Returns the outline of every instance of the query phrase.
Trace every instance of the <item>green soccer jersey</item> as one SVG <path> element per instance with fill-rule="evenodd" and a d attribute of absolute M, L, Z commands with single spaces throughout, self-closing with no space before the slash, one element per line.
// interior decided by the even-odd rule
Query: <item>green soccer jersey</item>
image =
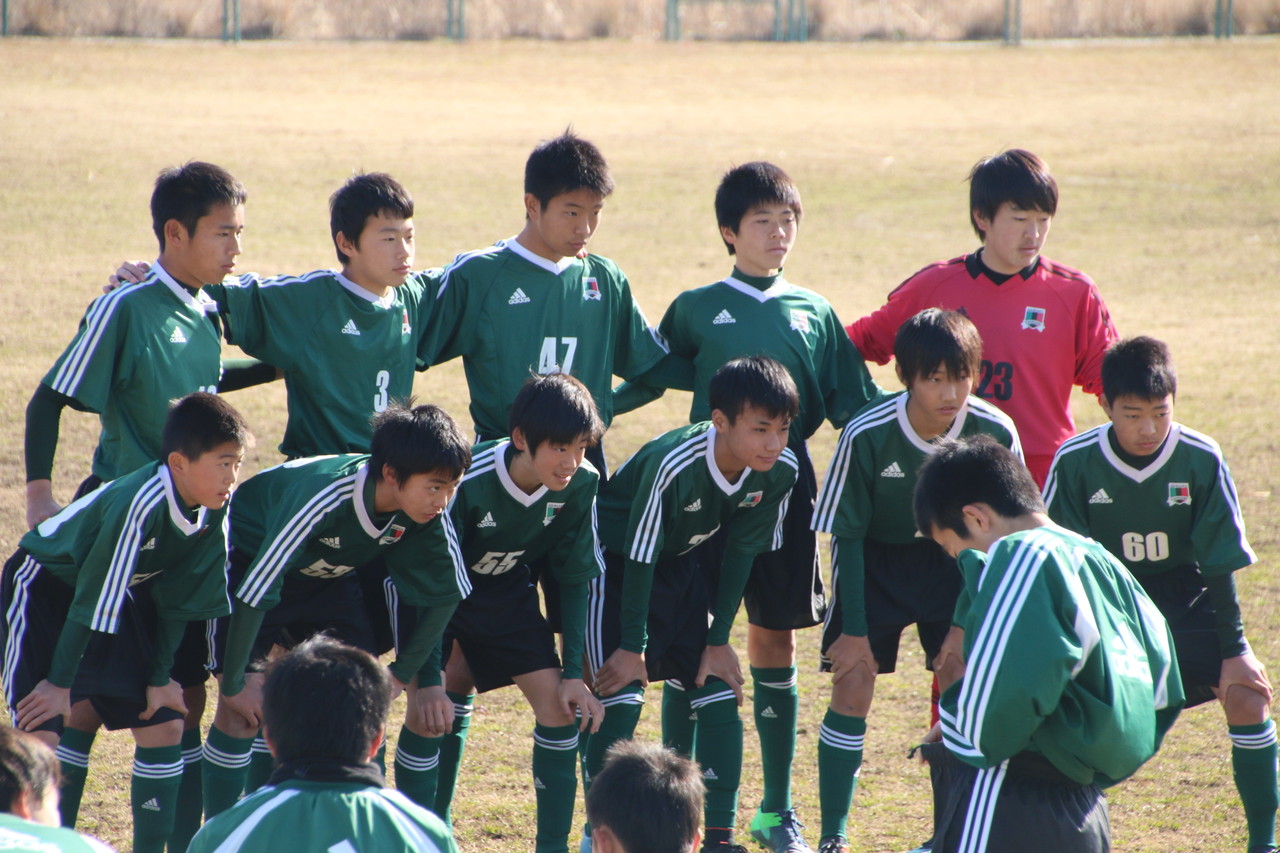
<path fill-rule="evenodd" d="M 260 278 L 252 274 L 205 287 L 225 319 L 228 339 L 248 353 L 285 371 L 288 419 L 280 451 L 289 457 L 368 452 L 371 440 L 370 415 L 385 410 L 392 400 L 407 400 L 412 393 L 415 370 L 424 365 L 421 354 L 438 280 L 433 272 L 415 273 L 380 299 L 334 270 L 320 270 L 298 277 Z"/>
<path fill-rule="evenodd" d="M 1257 558 L 1248 544 L 1235 486 L 1219 445 L 1211 438 L 1175 423 L 1162 447 L 1147 466 L 1138 470 L 1125 462 L 1112 445 L 1110 424 L 1105 424 L 1066 441 L 1055 456 L 1043 493 L 1052 519 L 1098 541 L 1136 574 L 1151 575 L 1196 563 L 1205 577 L 1225 575 L 1255 563 Z"/>
<path fill-rule="evenodd" d="M 1024 749 L 1040 753 L 1064 774 L 1079 783 L 1109 785 L 1128 777 L 1155 753 L 1184 702 L 1171 633 L 1163 617 L 1130 574 L 1098 544 L 1053 524 L 1011 534 L 997 541 L 989 555 L 967 550 L 959 556 L 969 606 L 957 610 L 957 621 L 964 629 L 965 675 L 944 692 L 940 707 L 943 741 L 958 758 L 979 768 L 996 766 Z"/>
<path fill-rule="evenodd" d="M 612 419 L 611 376 L 633 378 L 659 361 L 667 350 L 633 298 L 628 280 L 612 261 L 593 255 L 563 259 L 557 264 L 533 254 L 512 238 L 485 249 L 459 255 L 445 271 L 431 322 L 429 363 L 436 364 L 461 355 L 471 397 L 470 412 L 478 434 L 487 440 L 508 434 L 507 409 L 531 372 L 542 374 L 561 372 L 577 376 L 591 392 L 606 426 Z"/>
<path fill-rule="evenodd" d="M 101 429 L 91 471 L 106 482 L 144 466 L 158 457 L 168 402 L 196 391 L 216 392 L 221 377 L 221 335 L 214 321 L 213 304 L 203 290 L 193 293 L 174 279 L 157 261 L 142 282 L 123 286 L 94 300 L 84 315 L 76 335 L 43 379 L 44 384 L 100 415 Z"/>
<path fill-rule="evenodd" d="M 605 548 L 626 558 L 626 572 L 622 606 L 622 648 L 635 653 L 644 652 L 647 614 L 654 569 L 660 559 L 689 552 L 723 528 L 728 532 L 708 645 L 725 645 L 754 558 L 760 553 L 781 547 L 782 523 L 798 472 L 798 461 L 788 448 L 768 472 L 745 469 L 735 482 L 728 482 L 715 463 L 716 430 L 709 421 L 675 429 L 648 442 L 619 468 L 599 495 L 600 534 Z"/>
<path fill-rule="evenodd" d="M 112 853 L 112 849 L 96 839 L 82 835 L 69 828 L 44 825 L 4 812 L 0 817 L 0 849 L 9 853 Z"/>

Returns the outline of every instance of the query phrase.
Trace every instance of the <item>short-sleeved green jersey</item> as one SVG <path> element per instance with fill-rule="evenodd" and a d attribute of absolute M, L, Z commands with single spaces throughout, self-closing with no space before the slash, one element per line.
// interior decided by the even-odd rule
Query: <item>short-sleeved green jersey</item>
<path fill-rule="evenodd" d="M 1185 701 L 1170 631 L 1163 617 L 1133 577 L 1098 544 L 1053 524 L 1013 533 L 997 541 L 988 556 L 976 551 L 963 551 L 959 561 L 970 606 L 956 616 L 964 631 L 966 673 L 943 694 L 940 707 L 943 741 L 959 759 L 979 767 L 993 767 L 1025 749 L 1041 753 L 1062 773 L 1079 783 L 1109 785 L 1128 777 L 1154 754 Z"/>
<path fill-rule="evenodd" d="M 888 544 L 908 544 L 919 538 L 912 512 L 912 495 L 920 466 L 937 451 L 934 443 L 918 437 L 907 416 L 908 392 L 901 392 L 869 406 L 844 428 L 817 501 L 812 525 L 814 530 L 850 539 L 869 539 Z M 985 432 L 1023 458 L 1017 431 L 1011 419 L 997 408 L 975 396 L 970 396 L 944 437 L 952 440 Z"/>
<path fill-rule="evenodd" d="M 0 849 L 10 853 L 112 853 L 112 849 L 96 839 L 82 835 L 69 828 L 44 825 L 4 812 L 0 817 Z"/>
<path fill-rule="evenodd" d="M 376 851 L 383 853 L 456 853 L 457 848 L 448 830 L 436 816 L 394 790 L 355 783 L 292 780 L 281 784 L 265 786 L 207 822 L 190 842 L 189 853 L 236 853 L 240 851 L 286 850 L 349 853 Z"/>
<path fill-rule="evenodd" d="M 463 557 L 474 582 L 482 583 L 484 578 L 499 575 L 548 554 L 551 568 L 559 580 L 568 583 L 585 583 L 604 572 L 596 525 L 596 495 L 599 479 L 598 471 L 585 459 L 563 491 L 553 491 L 543 486 L 532 494 L 525 493 L 510 477 L 509 464 L 517 449 L 506 439 L 479 444 L 473 449 L 472 462 L 450 506 L 449 515 L 460 538 Z"/>
<path fill-rule="evenodd" d="M 298 457 L 332 453 L 368 452 L 371 440 L 370 415 L 385 410 L 391 401 L 410 398 L 416 368 L 426 365 L 419 359 L 438 282 L 435 272 L 414 273 L 380 299 L 334 270 L 320 270 L 298 277 L 261 278 L 250 274 L 205 288 L 225 318 L 228 339 L 249 354 L 284 370 L 289 416 L 280 450 L 288 457 Z"/>
<path fill-rule="evenodd" d="M 633 378 L 659 361 L 667 349 L 634 300 L 627 279 L 612 261 L 593 255 L 563 259 L 557 264 L 531 253 L 512 238 L 482 250 L 459 255 L 445 271 L 431 320 L 430 364 L 462 356 L 471 398 L 470 412 L 478 434 L 487 440 L 508 434 L 507 409 L 531 372 L 542 374 L 561 372 L 577 376 L 591 392 L 606 426 L 612 419 L 611 376 Z"/>
<path fill-rule="evenodd" d="M 221 375 L 221 334 L 213 319 L 213 304 L 201 290 L 194 295 L 156 262 L 142 282 L 122 286 L 92 301 L 73 340 L 45 376 L 42 383 L 100 415 L 101 430 L 92 465 L 93 474 L 107 482 L 146 465 L 160 456 L 162 432 L 170 401 L 197 391 L 216 392 Z"/>
<path fill-rule="evenodd" d="M 253 558 L 234 598 L 257 610 L 267 610 L 279 603 L 284 576 L 292 573 L 316 579 L 335 579 L 382 555 L 403 601 L 414 606 L 455 604 L 470 590 L 454 530 L 446 512 L 425 524 L 418 524 L 400 512 L 376 517 L 373 504 L 376 482 L 369 471 L 367 454 L 350 454 L 294 460 L 265 470 L 246 481 L 236 492 L 232 512 L 232 547 Z"/>
<path fill-rule="evenodd" d="M 1123 461 L 1112 446 L 1108 423 L 1065 441 L 1055 456 L 1043 494 L 1052 519 L 1098 541 L 1136 574 L 1156 574 L 1196 563 L 1205 576 L 1225 575 L 1255 563 L 1257 558 L 1248 543 L 1235 486 L 1219 445 L 1212 438 L 1175 423 L 1161 449 L 1147 466 L 1139 470 Z"/>
<path fill-rule="evenodd" d="M 229 613 L 225 568 L 227 552 L 227 506 L 214 511 L 201 507 L 193 511 L 182 506 L 167 465 L 155 461 L 78 499 L 25 534 L 19 542 L 45 570 L 76 590 L 68 619 L 102 633 L 116 633 L 128 588 L 156 575 L 151 594 L 159 612 L 170 620 L 195 621 L 218 617 Z"/>
<path fill-rule="evenodd" d="M 717 370 L 733 358 L 756 355 L 770 356 L 784 365 L 795 380 L 800 396 L 799 413 L 792 428 L 792 444 L 803 443 L 826 419 L 839 429 L 880 392 L 828 301 L 815 292 L 794 285 L 779 277 L 764 290 L 732 275 L 722 281 L 681 293 L 672 303 L 658 327 L 673 354 L 692 360 L 695 369 L 694 394 L 690 412 L 691 423 L 711 418 L 708 391 L 710 380 Z"/>

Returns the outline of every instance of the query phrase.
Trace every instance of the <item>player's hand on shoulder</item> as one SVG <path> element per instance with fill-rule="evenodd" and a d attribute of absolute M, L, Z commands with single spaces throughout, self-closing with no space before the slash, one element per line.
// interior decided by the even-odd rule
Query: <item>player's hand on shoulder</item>
<path fill-rule="evenodd" d="M 1264 666 L 1250 650 L 1243 655 L 1223 660 L 1220 672 L 1220 681 L 1218 687 L 1218 694 L 1226 702 L 1230 686 L 1243 686 L 1264 696 L 1267 707 L 1272 702 L 1272 688 Z"/>
<path fill-rule="evenodd" d="M 145 261 L 139 260 L 135 261 L 124 261 L 114 274 L 108 276 L 108 284 L 103 287 L 103 293 L 109 293 L 126 283 L 136 283 L 142 281 L 150 271 L 150 264 Z"/>
<path fill-rule="evenodd" d="M 455 709 L 443 686 L 419 687 L 410 691 L 408 705 L 406 712 L 406 722 L 412 723 L 410 728 L 427 737 L 439 737 L 449 733 L 453 726 Z"/>
<path fill-rule="evenodd" d="M 709 645 L 704 649 L 695 683 L 698 688 L 704 687 L 709 677 L 715 676 L 726 683 L 733 691 L 739 706 L 743 705 L 744 701 L 743 685 L 744 679 L 738 657 L 730 644 Z"/>
<path fill-rule="evenodd" d="M 58 716 L 62 716 L 64 723 L 69 717 L 71 708 L 70 689 L 59 687 L 46 680 L 41 680 L 29 694 L 19 701 L 16 707 L 16 727 L 25 731 L 33 731 L 42 724 Z"/>
<path fill-rule="evenodd" d="M 612 695 L 637 680 L 643 688 L 648 682 L 644 655 L 619 648 L 614 651 L 595 674 L 594 683 L 596 693 L 600 696 Z"/>
<path fill-rule="evenodd" d="M 166 685 L 160 686 L 147 686 L 146 691 L 147 707 L 143 713 L 138 716 L 143 720 L 149 720 L 161 708 L 168 707 L 186 716 L 188 710 L 183 697 L 183 690 L 181 686 L 176 680 L 170 679 Z"/>
<path fill-rule="evenodd" d="M 571 716 L 578 715 L 580 731 L 598 732 L 605 713 L 604 706 L 589 689 L 583 679 L 562 679 L 558 687 L 558 697 L 563 711 Z"/>
<path fill-rule="evenodd" d="M 873 654 L 867 637 L 841 634 L 825 652 L 825 656 L 831 662 L 832 684 L 838 683 L 855 671 L 858 667 L 864 667 L 866 677 L 873 677 L 878 671 L 878 665 Z"/>

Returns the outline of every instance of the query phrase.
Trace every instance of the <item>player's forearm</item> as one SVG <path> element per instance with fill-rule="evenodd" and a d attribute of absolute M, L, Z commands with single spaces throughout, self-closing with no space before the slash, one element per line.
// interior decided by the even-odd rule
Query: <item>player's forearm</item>
<path fill-rule="evenodd" d="M 401 681 L 407 684 L 417 675 L 419 687 L 439 686 L 441 682 L 441 639 L 448 622 L 456 608 L 455 602 L 445 605 L 418 606 L 415 628 L 411 636 L 397 647 L 397 660 L 390 665 L 391 673 Z"/>
<path fill-rule="evenodd" d="M 275 366 L 253 358 L 240 358 L 238 359 L 224 359 L 223 364 L 223 372 L 219 387 L 219 392 L 230 392 L 274 381 L 283 374 Z"/>
<path fill-rule="evenodd" d="M 635 380 L 624 382 L 612 389 L 613 413 L 617 415 L 635 410 L 663 396 L 664 392 L 663 388 L 648 384 L 643 377 Z"/>
<path fill-rule="evenodd" d="M 1248 652 L 1250 648 L 1244 634 L 1243 622 L 1233 574 L 1228 574 L 1203 578 L 1215 612 L 1217 637 L 1220 651 L 1224 659 L 1237 657 Z"/>
<path fill-rule="evenodd" d="M 842 633 L 854 636 L 867 636 L 868 630 L 865 595 L 865 560 L 863 539 L 837 536 L 836 562 L 842 621 L 841 626 Z"/>
<path fill-rule="evenodd" d="M 68 619 L 63 625 L 56 645 L 47 679 L 53 685 L 62 688 L 71 688 L 81 660 L 93 633 L 89 627 Z"/>
<path fill-rule="evenodd" d="M 162 687 L 168 684 L 176 652 L 184 634 L 187 622 L 160 618 L 157 622 L 151 663 L 148 678 L 148 686 Z"/>
<path fill-rule="evenodd" d="M 231 696 L 238 694 L 244 687 L 244 676 L 250 662 L 253 646 L 265 616 L 263 612 L 251 607 L 236 599 L 233 603 L 233 611 L 229 620 L 228 635 L 222 662 L 222 676 L 220 692 L 224 695 Z"/>
<path fill-rule="evenodd" d="M 719 646 L 728 644 L 730 632 L 739 607 L 756 554 L 752 552 L 742 552 L 729 549 L 724 553 L 712 615 L 712 620 L 707 637 L 707 645 Z"/>
<path fill-rule="evenodd" d="M 621 637 L 620 646 L 623 650 L 637 654 L 643 654 L 647 645 L 647 620 L 655 566 L 627 559 L 624 570 L 620 619 L 621 623 Z"/>
<path fill-rule="evenodd" d="M 61 410 L 68 405 L 68 398 L 41 382 L 32 397 L 26 410 L 26 424 L 24 440 L 27 481 L 50 481 L 59 437 Z"/>
<path fill-rule="evenodd" d="M 588 604 L 588 582 L 560 583 L 561 617 L 563 636 L 563 659 L 562 663 L 564 679 L 582 679 L 582 661 L 585 648 L 585 629 Z"/>

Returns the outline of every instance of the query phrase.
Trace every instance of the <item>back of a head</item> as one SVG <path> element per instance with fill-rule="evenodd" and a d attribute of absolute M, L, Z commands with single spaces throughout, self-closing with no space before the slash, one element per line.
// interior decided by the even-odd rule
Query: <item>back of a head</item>
<path fill-rule="evenodd" d="M 59 764 L 54 751 L 32 734 L 7 726 L 0 726 L 0 811 L 11 813 L 15 804 L 25 796 L 29 802 L 42 802 L 57 792 L 60 784 Z"/>
<path fill-rule="evenodd" d="M 552 373 L 529 377 L 511 405 L 508 418 L 509 436 L 519 428 L 528 444 L 529 451 L 533 452 L 547 440 L 557 444 L 572 444 L 585 436 L 591 446 L 597 445 L 604 431 L 594 399 L 584 384 L 571 374 Z"/>
<path fill-rule="evenodd" d="M 349 259 L 341 250 L 336 248 L 336 238 L 340 232 L 354 244 L 358 243 L 361 234 L 369 218 L 381 214 L 393 219 L 411 219 L 414 214 L 414 202 L 410 192 L 387 173 L 367 173 L 354 175 L 330 196 L 330 219 L 331 235 L 335 242 L 335 249 L 340 263 L 346 264 Z"/>
<path fill-rule="evenodd" d="M 198 220 L 207 215 L 217 205 L 239 206 L 245 203 L 248 194 L 242 184 L 222 167 L 205 162 L 193 161 L 179 167 L 171 167 L 162 171 L 157 178 L 150 204 L 154 231 L 163 252 L 165 245 L 164 228 L 166 221 L 175 220 L 180 223 L 188 234 L 194 234 Z"/>
<path fill-rule="evenodd" d="M 927 537 L 935 530 L 950 530 L 965 539 L 970 537 L 962 515 L 965 505 L 983 503 L 1005 518 L 1015 518 L 1034 512 L 1045 512 L 1038 487 L 1024 464 L 1008 449 L 985 433 L 964 439 L 936 441 L 937 452 L 924 463 L 919 472 L 913 495 L 914 518 L 919 531 Z"/>
<path fill-rule="evenodd" d="M 969 173 L 970 193 L 969 211 L 973 228 L 980 238 L 984 236 L 974 215 L 975 211 L 988 219 L 993 219 L 1000 206 L 1007 202 L 1022 210 L 1037 210 L 1055 216 L 1058 202 L 1058 187 L 1046 164 L 1037 155 L 1022 149 L 1009 149 L 999 154 L 979 160 Z"/>
<path fill-rule="evenodd" d="M 586 799 L 587 818 L 593 827 L 607 827 L 626 853 L 685 853 L 692 850 L 700 828 L 705 787 L 697 764 L 660 745 L 632 740 L 619 742 L 610 748 L 604 768 L 593 778 Z"/>
<path fill-rule="evenodd" d="M 979 375 L 982 352 L 982 340 L 976 327 L 969 318 L 958 312 L 929 307 L 902 323 L 896 334 L 894 344 L 894 356 L 904 383 L 909 387 L 914 379 L 929 376 L 941 366 L 950 377 L 970 376 L 975 378 Z"/>
<path fill-rule="evenodd" d="M 414 406 L 412 400 L 406 402 L 394 402 L 372 418 L 373 434 L 371 444 L 370 470 L 379 478 L 385 466 L 389 466 L 401 483 L 415 475 L 437 472 L 449 474 L 451 479 L 460 478 L 471 462 L 471 444 L 464 436 L 456 421 L 442 408 L 431 404 Z"/>
<path fill-rule="evenodd" d="M 576 135 L 570 128 L 564 133 L 536 147 L 525 164 L 524 192 L 537 198 L 544 210 L 553 197 L 581 189 L 587 189 L 603 198 L 609 196 L 615 187 L 604 157 L 594 144 Z"/>
<path fill-rule="evenodd" d="M 1104 397 L 1110 405 L 1120 396 L 1133 396 L 1144 400 L 1153 401 L 1176 395 L 1177 377 L 1170 350 L 1164 342 L 1148 336 L 1140 336 L 1117 341 L 1105 354 L 1101 370 Z"/>
<path fill-rule="evenodd" d="M 195 392 L 176 401 L 170 408 L 162 434 L 161 458 L 165 459 L 175 451 L 194 461 L 203 454 L 231 441 L 244 449 L 253 445 L 254 438 L 241 414 L 221 396 L 204 392 Z"/>
<path fill-rule="evenodd" d="M 732 424 L 747 405 L 762 410 L 771 418 L 782 417 L 791 421 L 797 416 L 799 408 L 799 396 L 796 384 L 788 371 L 780 362 L 765 356 L 751 356 L 730 360 L 714 374 L 708 386 L 708 396 L 710 407 L 725 414 Z"/>
<path fill-rule="evenodd" d="M 799 190 L 788 174 L 778 166 L 768 162 L 756 161 L 734 167 L 723 176 L 715 196 L 715 210 L 719 229 L 728 228 L 736 234 L 744 217 L 753 209 L 766 205 L 784 205 L 791 208 L 797 220 L 801 219 L 803 211 Z M 730 255 L 735 253 L 734 246 L 725 241 Z"/>
<path fill-rule="evenodd" d="M 312 637 L 272 663 L 268 669 L 263 689 L 263 722 L 278 763 L 315 760 L 357 764 L 365 762 L 385 725 L 390 705 L 391 683 L 387 669 L 368 653 L 324 636 Z"/>

